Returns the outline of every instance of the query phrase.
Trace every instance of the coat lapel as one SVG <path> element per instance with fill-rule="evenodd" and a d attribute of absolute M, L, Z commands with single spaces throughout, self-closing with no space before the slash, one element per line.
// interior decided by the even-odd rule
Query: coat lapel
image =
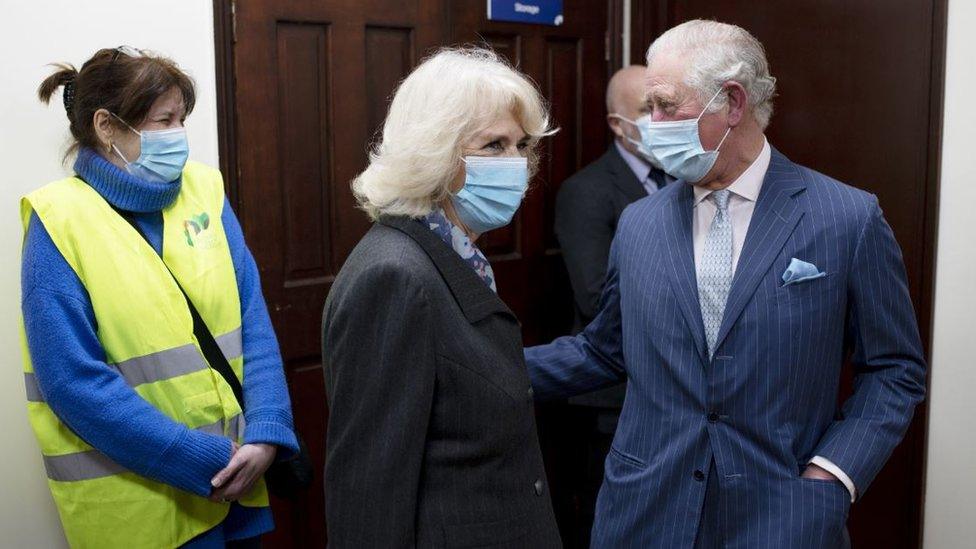
<path fill-rule="evenodd" d="M 377 223 L 403 232 L 417 243 L 426 253 L 440 273 L 468 321 L 473 324 L 495 313 L 506 314 L 517 322 L 517 318 L 504 302 L 492 291 L 467 263 L 462 260 L 455 251 L 446 244 L 420 221 L 404 217 L 384 217 Z"/>
<path fill-rule="evenodd" d="M 693 230 L 693 186 L 681 182 L 670 208 L 663 220 L 664 226 L 666 253 L 669 264 L 668 273 L 678 301 L 680 309 L 691 331 L 701 360 L 705 363 L 707 350 L 696 279 L 696 271 L 694 257 Z"/>
<path fill-rule="evenodd" d="M 803 209 L 794 197 L 806 188 L 797 167 L 778 151 L 773 148 L 770 162 L 739 259 L 724 312 L 723 321 L 716 339 L 716 349 L 720 346 L 756 290 L 763 276 L 767 272 L 804 214 Z"/>

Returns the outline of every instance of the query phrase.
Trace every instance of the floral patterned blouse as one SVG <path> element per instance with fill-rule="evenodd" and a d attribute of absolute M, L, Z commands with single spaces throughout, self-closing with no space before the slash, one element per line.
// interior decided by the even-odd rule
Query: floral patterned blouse
<path fill-rule="evenodd" d="M 461 229 L 449 221 L 442 210 L 435 210 L 426 216 L 424 220 L 428 227 L 457 253 L 464 261 L 470 265 L 475 272 L 491 290 L 497 292 L 493 270 L 485 256 Z"/>

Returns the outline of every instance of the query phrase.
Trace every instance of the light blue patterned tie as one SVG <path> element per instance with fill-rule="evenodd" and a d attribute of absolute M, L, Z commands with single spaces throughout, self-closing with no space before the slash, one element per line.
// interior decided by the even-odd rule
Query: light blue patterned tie
<path fill-rule="evenodd" d="M 722 322 L 727 299 L 730 292 L 732 280 L 732 253 L 733 247 L 731 222 L 728 211 L 730 191 L 723 189 L 711 193 L 708 197 L 715 203 L 717 210 L 705 239 L 704 250 L 698 274 L 698 286 L 702 316 L 708 349 L 709 357 L 714 354 L 717 335 Z"/>

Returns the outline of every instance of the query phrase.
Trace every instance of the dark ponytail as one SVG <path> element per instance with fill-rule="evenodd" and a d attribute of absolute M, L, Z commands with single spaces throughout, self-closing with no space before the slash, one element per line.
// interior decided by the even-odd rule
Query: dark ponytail
<path fill-rule="evenodd" d="M 115 114 L 132 127 L 141 126 L 154 101 L 176 86 L 181 93 L 187 116 L 191 113 L 195 104 L 195 87 L 193 81 L 171 59 L 129 48 L 101 49 L 78 70 L 67 62 L 54 64 L 57 70 L 45 79 L 38 88 L 38 98 L 47 105 L 56 90 L 63 86 L 62 96 L 70 130 L 75 141 L 68 150 L 68 156 L 80 146 L 98 149 L 99 144 L 94 127 L 94 112 L 103 108 Z"/>
<path fill-rule="evenodd" d="M 75 81 L 78 74 L 77 68 L 64 62 L 51 65 L 59 69 L 45 79 L 38 88 L 38 97 L 43 103 L 48 104 L 53 93 L 60 87 L 64 88 L 62 94 L 63 102 L 69 122 L 73 125 L 72 115 L 73 109 Z"/>

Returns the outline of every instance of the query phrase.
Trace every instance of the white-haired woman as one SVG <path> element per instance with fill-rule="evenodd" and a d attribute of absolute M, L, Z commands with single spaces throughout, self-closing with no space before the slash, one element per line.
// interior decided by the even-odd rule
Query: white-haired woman
<path fill-rule="evenodd" d="M 353 181 L 354 193 L 375 224 L 354 250 L 337 277 L 324 309 L 323 350 L 330 411 L 325 480 L 328 536 L 331 547 L 425 547 L 458 546 L 557 547 L 561 543 L 553 516 L 533 414 L 533 397 L 524 363 L 518 321 L 497 295 L 490 265 L 474 243 L 479 234 L 508 224 L 520 204 L 536 162 L 532 151 L 540 139 L 552 132 L 545 104 L 534 84 L 488 50 L 448 48 L 425 60 L 399 85 L 368 168 Z"/>

